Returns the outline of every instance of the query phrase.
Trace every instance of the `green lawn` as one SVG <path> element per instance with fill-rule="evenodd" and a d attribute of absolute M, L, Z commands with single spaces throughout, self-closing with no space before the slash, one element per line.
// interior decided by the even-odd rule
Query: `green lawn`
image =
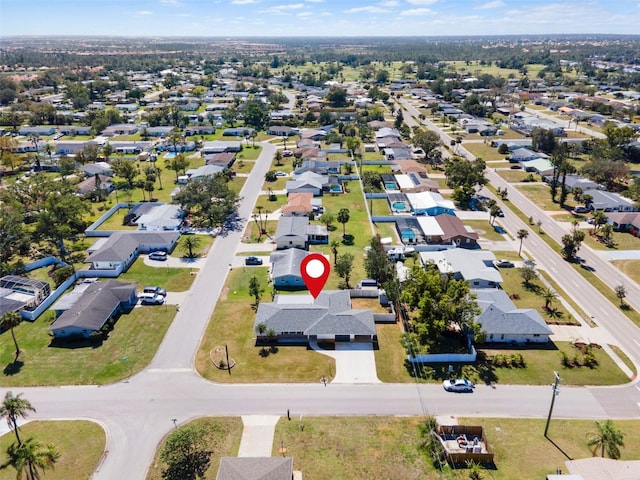
<path fill-rule="evenodd" d="M 514 170 L 508 169 L 510 170 L 500 170 L 497 174 L 508 182 L 512 183 L 523 182 L 533 179 L 534 182 L 539 182 L 541 178 L 537 175 L 521 170 L 514 169 Z"/>
<path fill-rule="evenodd" d="M 288 198 L 286 194 L 275 195 L 275 200 L 271 200 L 269 195 L 259 195 L 256 201 L 253 212 L 255 214 L 259 213 L 258 212 L 257 206 L 262 206 L 262 214 L 268 213 L 272 213 L 279 209 L 283 206 L 288 204 Z"/>
<path fill-rule="evenodd" d="M 464 220 L 464 225 L 469 226 L 475 230 L 480 236 L 482 238 L 491 241 L 504 241 L 504 236 L 496 232 L 493 227 L 488 220 Z"/>
<path fill-rule="evenodd" d="M 502 289 L 511 296 L 517 295 L 520 298 L 513 298 L 514 305 L 519 308 L 532 308 L 536 310 L 545 321 L 550 323 L 575 324 L 579 323 L 573 317 L 564 307 L 558 299 L 550 303 L 551 312 L 545 311 L 544 306 L 545 302 L 541 295 L 541 293 L 545 288 L 540 280 L 533 281 L 530 288 L 525 287 L 523 283 L 519 268 L 501 268 L 500 272 L 503 278 Z M 563 294 L 559 290 L 558 295 Z"/>
<path fill-rule="evenodd" d="M 146 265 L 142 258 L 138 258 L 126 273 L 120 275 L 119 280 L 137 283 L 140 288 L 146 285 L 156 285 L 166 289 L 168 291 L 172 291 L 177 292 L 189 290 L 194 278 L 190 273 L 190 268 L 171 268 L 163 266 L 157 267 L 151 267 Z M 173 253 L 181 253 L 177 251 Z"/>
<path fill-rule="evenodd" d="M 91 478 L 105 450 L 106 444 L 106 435 L 104 431 L 97 423 L 77 420 L 78 421 L 33 421 L 19 428 L 21 439 L 32 437 L 45 446 L 51 444 L 55 445 L 61 455 L 53 470 L 47 470 L 43 477 L 49 480 L 87 480 Z M 3 452 L 0 462 L 4 463 L 6 458 L 4 453 L 10 444 L 15 442 L 14 432 L 10 432 L 0 437 L 0 451 Z M 17 472 L 9 466 L 6 470 L 0 470 L 0 480 L 14 480 Z M 38 405 L 33 405 L 37 409 Z"/>
<path fill-rule="evenodd" d="M 17 365 L 13 363 L 14 357 L 14 348 L 10 333 L 0 334 L 0 364 L 4 369 L 0 382 L 2 386 L 24 386 L 86 384 L 106 384 L 126 378 L 146 366 L 152 358 L 175 314 L 175 308 L 162 306 L 146 306 L 136 308 L 129 314 L 121 315 L 107 339 L 100 343 L 64 344 L 60 346 L 52 346 L 52 340 L 47 329 L 51 323 L 52 315 L 48 313 L 40 316 L 35 322 L 23 322 L 14 330 L 22 352 Z"/>
<path fill-rule="evenodd" d="M 250 142 L 249 146 L 243 144 L 242 151 L 237 154 L 235 158 L 239 159 L 256 160 L 259 156 L 262 150 L 262 147 L 258 145 L 253 146 Z"/>
<path fill-rule="evenodd" d="M 268 237 L 273 237 L 275 233 L 278 222 L 274 220 L 267 221 L 266 226 L 267 236 L 263 235 L 259 237 L 259 231 L 258 226 L 254 220 L 248 222 L 243 236 L 242 243 L 262 243 L 268 239 Z"/>
<path fill-rule="evenodd" d="M 395 225 L 396 223 L 386 222 L 384 223 L 375 223 L 374 226 L 376 231 L 376 235 L 378 235 L 382 238 L 388 237 L 392 238 L 393 244 L 400 243 Z"/>
<path fill-rule="evenodd" d="M 255 161 L 251 160 L 245 160 L 241 159 L 234 162 L 232 168 L 236 173 L 250 173 L 255 165 Z"/>
<path fill-rule="evenodd" d="M 594 228 L 585 229 L 585 244 L 594 249 L 601 250 L 640 250 L 640 237 L 635 237 L 629 233 L 621 232 L 613 232 L 612 237 L 612 247 L 607 246 L 604 242 L 600 241 L 596 236 L 590 235 Z"/>
<path fill-rule="evenodd" d="M 535 184 L 533 185 L 521 185 L 517 187 L 523 194 L 537 205 L 544 210 L 553 211 L 559 211 L 564 209 L 558 203 L 552 202 L 549 186 L 547 185 Z M 571 195 L 569 195 L 564 208 L 568 212 L 576 206 L 576 203 Z"/>
<path fill-rule="evenodd" d="M 251 306 L 253 299 L 249 294 L 248 287 L 251 277 L 256 276 L 264 290 L 262 300 L 266 302 L 271 300 L 271 290 L 267 283 L 267 268 L 251 268 L 239 267 L 231 271 L 206 331 L 203 341 L 196 355 L 196 368 L 201 375 L 212 381 L 234 383 L 276 383 L 317 382 L 324 375 L 331 379 L 335 371 L 335 363 L 333 359 L 302 347 L 279 347 L 271 351 L 255 346 L 255 333 L 253 329 L 255 313 Z M 211 359 L 212 351 L 215 359 L 215 348 L 228 346 L 229 355 L 236 364 L 231 371 L 231 375 L 225 370 L 218 369 Z"/>
<path fill-rule="evenodd" d="M 488 144 L 484 143 L 463 143 L 462 146 L 472 154 L 477 157 L 479 157 L 487 161 L 498 160 L 502 160 L 506 157 L 504 154 L 500 154 L 496 148 L 492 147 Z"/>
<path fill-rule="evenodd" d="M 640 284 L 640 260 L 615 260 L 610 262 L 636 282 Z"/>
<path fill-rule="evenodd" d="M 188 236 L 182 235 L 179 240 L 172 254 L 173 257 L 185 258 L 188 254 L 188 249 L 185 245 L 186 239 L 191 237 L 196 238 L 200 245 L 196 248 L 192 248 L 194 254 L 198 257 L 202 257 L 206 256 L 216 238 L 211 235 L 198 234 L 193 236 Z"/>
<path fill-rule="evenodd" d="M 133 231 L 137 230 L 137 225 L 131 226 L 127 226 L 123 225 L 124 218 L 128 212 L 128 208 L 121 208 L 112 215 L 112 216 L 99 226 L 97 230 L 107 231 L 120 230 L 126 230 Z M 104 211 L 98 213 L 104 214 Z"/>
<path fill-rule="evenodd" d="M 202 479 L 209 480 L 215 480 L 217 475 L 220 459 L 223 457 L 236 457 L 239 449 L 243 428 L 243 424 L 241 418 L 237 417 L 225 417 L 219 418 L 206 417 L 195 419 L 186 425 L 196 425 L 204 427 L 207 433 L 206 438 L 207 449 L 211 452 L 209 467 Z M 159 480 L 165 478 L 162 473 L 166 466 L 160 458 L 160 452 L 166 442 L 166 437 L 159 445 L 153 462 L 146 476 L 146 480 Z"/>

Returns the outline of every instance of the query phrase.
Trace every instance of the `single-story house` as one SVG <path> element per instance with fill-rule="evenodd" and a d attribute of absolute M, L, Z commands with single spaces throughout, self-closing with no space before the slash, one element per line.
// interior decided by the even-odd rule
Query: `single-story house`
<path fill-rule="evenodd" d="M 375 133 L 375 136 L 376 140 L 379 139 L 387 137 L 393 137 L 397 139 L 401 139 L 402 137 L 401 133 L 397 130 L 397 129 L 386 126 L 379 128 Z"/>
<path fill-rule="evenodd" d="M 589 195 L 593 198 L 589 206 L 594 210 L 601 210 L 607 212 L 612 212 L 616 211 L 621 212 L 633 212 L 638 211 L 637 205 L 630 199 L 613 192 L 609 192 L 604 190 L 591 189 L 583 191 L 583 195 Z"/>
<path fill-rule="evenodd" d="M 527 343 L 547 343 L 552 332 L 540 315 L 535 309 L 524 309 L 516 308 L 512 301 L 504 290 L 495 288 L 488 289 L 471 289 L 477 297 L 477 302 L 482 311 L 474 321 L 481 325 L 481 331 L 485 333 L 487 342 L 512 343 L 522 344 Z"/>
<path fill-rule="evenodd" d="M 205 126 L 189 126 L 184 129 L 184 136 L 206 135 L 213 134 L 216 130 L 214 126 Z"/>
<path fill-rule="evenodd" d="M 351 308 L 351 301 L 349 292 L 345 290 L 338 291 L 323 291 L 315 300 L 309 295 L 275 295 L 273 303 L 260 303 L 254 323 L 254 331 L 258 331 L 265 327 L 265 331 L 275 330 L 276 341 L 281 344 L 307 344 L 311 341 L 362 342 L 373 342 L 376 338 L 376 333 L 372 310 L 355 310 Z M 258 334 L 258 343 L 269 341 L 265 334 Z"/>
<path fill-rule="evenodd" d="M 179 206 L 171 204 L 156 203 L 154 208 L 138 217 L 134 223 L 138 225 L 138 230 L 151 232 L 162 231 L 178 230 L 182 222 L 183 213 Z"/>
<path fill-rule="evenodd" d="M 132 135 L 136 133 L 140 130 L 140 126 L 136 124 L 114 124 L 104 129 L 101 133 L 101 135 L 106 136 L 128 135 Z"/>
<path fill-rule="evenodd" d="M 520 164 L 523 170 L 527 172 L 534 172 L 542 176 L 546 176 L 552 174 L 554 170 L 554 166 L 548 158 L 537 158 L 537 159 L 526 161 L 521 161 Z"/>
<path fill-rule="evenodd" d="M 84 147 L 91 144 L 97 144 L 93 141 L 71 140 L 66 140 L 64 141 L 60 141 L 56 144 L 55 149 L 55 155 L 74 155 L 79 152 L 83 151 Z"/>
<path fill-rule="evenodd" d="M 202 155 L 206 155 L 211 154 L 227 152 L 240 152 L 242 149 L 242 141 L 223 141 L 217 140 L 215 141 L 208 141 L 204 142 L 202 150 Z"/>
<path fill-rule="evenodd" d="M 420 252 L 420 256 L 423 264 L 426 265 L 432 263 L 438 268 L 442 275 L 452 274 L 454 279 L 462 279 L 470 282 L 471 288 L 496 288 L 501 284 L 503 280 L 500 273 L 495 267 L 493 262 L 497 259 L 491 251 L 485 250 L 471 250 L 460 248 L 455 248 L 433 252 Z"/>
<path fill-rule="evenodd" d="M 223 130 L 223 136 L 246 137 L 250 137 L 255 131 L 255 129 L 248 127 L 233 127 L 231 128 L 227 128 Z"/>
<path fill-rule="evenodd" d="M 290 248 L 285 250 L 273 252 L 270 256 L 271 270 L 270 274 L 274 287 L 279 288 L 294 288 L 305 289 L 306 287 L 300 271 L 300 267 L 302 260 L 310 253 L 305 250 L 297 248 Z"/>
<path fill-rule="evenodd" d="M 99 189 L 99 188 L 108 193 L 112 192 L 114 190 L 114 186 L 112 182 L 112 178 L 104 175 L 97 174 L 88 177 L 76 185 L 76 191 L 83 195 L 93 192 Z M 96 180 L 96 175 L 97 175 L 98 180 Z"/>
<path fill-rule="evenodd" d="M 300 149 L 313 148 L 319 149 L 320 147 L 320 142 L 307 138 L 299 138 L 296 142 L 296 147 Z"/>
<path fill-rule="evenodd" d="M 288 204 L 281 207 L 281 214 L 284 216 L 307 216 L 314 210 L 311 202 L 313 198 L 313 193 L 303 193 L 291 193 L 288 197 Z"/>
<path fill-rule="evenodd" d="M 58 131 L 62 134 L 71 136 L 82 135 L 90 135 L 91 131 L 91 126 L 73 125 L 71 126 L 60 126 Z M 58 144 L 59 145 L 60 141 Z"/>
<path fill-rule="evenodd" d="M 96 162 L 83 165 L 79 169 L 84 172 L 87 177 L 92 177 L 97 174 L 102 176 L 113 177 L 114 172 L 111 166 L 106 162 Z"/>
<path fill-rule="evenodd" d="M 542 158 L 549 159 L 548 155 L 541 152 L 537 152 L 529 149 L 530 148 L 518 148 L 512 151 L 509 155 L 509 161 L 512 163 L 518 163 L 525 162 Z"/>
<path fill-rule="evenodd" d="M 307 240 L 308 244 L 329 244 L 329 234 L 326 225 L 313 225 L 308 225 L 306 233 L 307 233 Z"/>
<path fill-rule="evenodd" d="M 315 141 L 320 141 L 324 139 L 327 135 L 327 131 L 320 129 L 304 129 L 299 132 L 301 139 L 309 139 Z"/>
<path fill-rule="evenodd" d="M 19 128 L 18 133 L 22 136 L 27 136 L 31 135 L 36 136 L 50 136 L 56 134 L 56 128 L 52 126 L 30 126 L 26 125 Z"/>
<path fill-rule="evenodd" d="M 564 180 L 565 182 L 565 186 L 569 189 L 580 188 L 584 191 L 590 189 L 601 189 L 602 185 L 589 179 L 583 177 L 579 175 L 567 175 Z M 553 175 L 543 177 L 544 181 L 550 185 L 553 180 Z"/>
<path fill-rule="evenodd" d="M 325 187 L 329 185 L 329 179 L 327 176 L 321 175 L 309 171 L 295 176 L 294 179 L 286 182 L 286 190 L 288 195 L 294 193 L 311 193 L 315 196 L 321 196 Z"/>
<path fill-rule="evenodd" d="M 125 231 L 120 231 L 114 233 L 96 250 L 87 257 L 84 263 L 90 263 L 90 270 L 101 270 L 114 271 L 118 274 L 124 272 L 133 263 L 140 253 L 147 253 L 153 251 L 161 251 L 172 252 L 180 236 L 180 232 L 174 231 L 152 232 L 139 231 L 135 232 Z"/>
<path fill-rule="evenodd" d="M 269 126 L 266 132 L 269 135 L 273 135 L 283 137 L 287 137 L 298 134 L 299 130 L 295 128 L 287 126 Z"/>
<path fill-rule="evenodd" d="M 279 219 L 274 238 L 276 245 L 276 249 L 298 248 L 301 249 L 306 250 L 308 245 L 308 236 L 307 231 L 309 224 L 309 218 L 302 216 L 283 216 Z"/>
<path fill-rule="evenodd" d="M 105 324 L 116 317 L 120 313 L 133 307 L 137 301 L 136 284 L 122 282 L 115 280 L 106 280 L 108 281 L 91 283 L 72 306 L 59 316 L 48 329 L 56 338 L 60 338 L 78 335 L 87 338 L 94 332 L 100 331 Z"/>
<path fill-rule="evenodd" d="M 153 142 L 145 141 L 111 141 L 109 143 L 116 153 L 123 154 L 138 154 L 150 148 Z"/>
<path fill-rule="evenodd" d="M 462 248 L 478 248 L 478 234 L 469 227 L 466 227 L 459 218 L 453 215 L 445 214 L 434 216 L 422 216 L 417 218 L 418 223 L 422 231 L 427 244 L 445 244 L 449 245 L 453 244 Z"/>
<path fill-rule="evenodd" d="M 193 169 L 189 169 L 185 171 L 187 179 L 194 179 L 203 177 L 212 176 L 223 171 L 225 167 L 218 165 L 212 165 L 208 164 Z"/>
<path fill-rule="evenodd" d="M 613 212 L 607 214 L 607 221 L 616 231 L 625 231 L 636 232 L 640 232 L 640 213 L 634 212 L 630 212 L 626 213 L 622 212 Z"/>
<path fill-rule="evenodd" d="M 389 161 L 404 160 L 408 160 L 413 158 L 411 149 L 407 148 L 392 148 L 383 146 L 382 148 L 384 153 L 385 158 Z"/>
<path fill-rule="evenodd" d="M 425 191 L 427 192 L 410 193 L 406 193 L 407 200 L 408 200 L 415 215 L 439 215 L 445 213 L 452 215 L 455 215 L 455 205 L 453 201 L 444 199 L 440 193 Z"/>
<path fill-rule="evenodd" d="M 119 103 L 115 105 L 115 109 L 122 111 L 130 112 L 134 112 L 138 110 L 140 108 L 138 104 L 136 103 Z"/>
<path fill-rule="evenodd" d="M 205 156 L 204 160 L 207 165 L 216 165 L 221 166 L 225 168 L 230 168 L 234 163 L 236 158 L 235 153 L 229 152 L 224 152 Z"/>
<path fill-rule="evenodd" d="M 294 171 L 296 175 L 309 171 L 322 175 L 339 174 L 341 170 L 341 165 L 346 162 L 339 161 L 335 161 L 317 160 L 310 159 L 303 161 L 301 166 Z"/>
<path fill-rule="evenodd" d="M 292 457 L 277 457 L 221 457 L 216 480 L 294 480 L 293 461 Z"/>
<path fill-rule="evenodd" d="M 147 135 L 155 137 L 161 137 L 170 135 L 176 128 L 172 126 L 157 126 L 155 127 L 147 127 L 146 129 Z"/>

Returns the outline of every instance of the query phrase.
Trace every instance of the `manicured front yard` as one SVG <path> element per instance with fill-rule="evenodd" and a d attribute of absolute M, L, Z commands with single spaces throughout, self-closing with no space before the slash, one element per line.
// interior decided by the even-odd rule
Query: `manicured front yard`
<path fill-rule="evenodd" d="M 106 447 L 106 436 L 104 430 L 96 423 L 88 421 L 34 421 L 20 427 L 20 435 L 22 439 L 32 437 L 45 446 L 51 444 L 55 445 L 61 456 L 56 463 L 53 470 L 47 470 L 43 477 L 49 480 L 83 480 L 91 478 Z M 2 454 L 0 463 L 4 463 L 6 457 L 4 453 L 11 443 L 15 443 L 15 436 L 12 431 L 0 437 L 0 450 Z M 13 468 L 9 467 L 0 471 L 0 480 L 15 480 L 16 472 Z M 33 405 L 37 409 L 38 405 Z"/>
<path fill-rule="evenodd" d="M 468 226 L 474 229 L 479 235 L 483 239 L 491 241 L 505 241 L 504 236 L 495 231 L 493 227 L 488 220 L 463 220 L 464 225 Z"/>
<path fill-rule="evenodd" d="M 104 384 L 117 381 L 136 373 L 149 363 L 156 351 L 175 314 L 175 308 L 162 306 L 146 306 L 134 308 L 130 314 L 121 315 L 107 339 L 100 343 L 84 343 L 52 345 L 52 340 L 47 329 L 52 322 L 52 313 L 47 312 L 34 322 L 23 322 L 14 329 L 20 347 L 22 351 L 17 364 L 13 363 L 15 350 L 9 331 L 0 335 L 0 366 L 4 369 L 0 379 L 0 386 L 22 386 L 88 384 Z"/>
<path fill-rule="evenodd" d="M 171 268 L 163 264 L 157 267 L 152 267 L 145 264 L 142 258 L 138 258 L 130 268 L 123 274 L 119 276 L 118 280 L 121 281 L 137 283 L 140 289 L 146 285 L 156 285 L 166 289 L 168 291 L 172 291 L 177 292 L 189 290 L 194 279 L 190 272 L 190 268 Z"/>
<path fill-rule="evenodd" d="M 219 418 L 207 417 L 195 419 L 186 425 L 194 425 L 203 427 L 206 431 L 206 439 L 207 449 L 211 452 L 209 467 L 202 478 L 206 480 L 215 480 L 217 475 L 221 457 L 236 457 L 239 449 L 243 428 L 243 424 L 241 418 L 237 417 L 223 417 Z M 146 480 L 159 480 L 165 478 L 162 473 L 166 467 L 160 458 L 160 452 L 167 441 L 165 437 L 158 447 L 152 464 L 146 476 Z"/>
<path fill-rule="evenodd" d="M 640 260 L 616 260 L 611 262 L 619 269 L 635 281 L 635 282 L 640 283 Z"/>
<path fill-rule="evenodd" d="M 593 228 L 588 229 L 584 230 L 585 234 L 585 244 L 594 249 L 601 250 L 640 250 L 640 238 L 625 232 L 612 232 L 612 247 L 607 246 L 604 242 L 599 240 L 598 237 L 592 235 Z"/>
<path fill-rule="evenodd" d="M 324 375 L 331 379 L 335 371 L 335 363 L 333 359 L 302 347 L 280 347 L 270 350 L 254 346 L 256 334 L 253 329 L 255 313 L 251 306 L 253 299 L 249 294 L 248 288 L 251 277 L 256 275 L 264 291 L 262 299 L 265 303 L 271 300 L 271 290 L 267 282 L 267 268 L 249 268 L 241 267 L 232 269 L 208 326 L 202 343 L 196 356 L 196 368 L 201 375 L 208 379 L 218 382 L 241 383 L 252 383 L 269 382 L 278 383 L 317 382 Z M 220 369 L 212 362 L 210 354 L 214 348 L 227 345 L 229 355 L 236 363 L 229 374 L 227 370 Z"/>
<path fill-rule="evenodd" d="M 486 161 L 501 160 L 505 158 L 505 155 L 498 152 L 497 148 L 492 147 L 488 144 L 484 143 L 463 143 L 462 146 L 468 151 L 476 157 L 480 157 Z"/>
<path fill-rule="evenodd" d="M 521 185 L 517 187 L 523 194 L 537 205 L 544 210 L 553 211 L 559 211 L 564 209 L 557 203 L 552 202 L 549 185 L 535 184 L 533 185 Z M 567 212 L 574 208 L 576 205 L 572 195 L 568 195 L 566 204 L 564 208 Z"/>

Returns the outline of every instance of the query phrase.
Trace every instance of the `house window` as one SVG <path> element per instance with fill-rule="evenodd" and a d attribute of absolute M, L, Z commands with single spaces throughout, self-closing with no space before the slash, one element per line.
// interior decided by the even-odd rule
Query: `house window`
<path fill-rule="evenodd" d="M 540 337 L 540 335 L 538 334 L 534 334 L 533 337 Z"/>
<path fill-rule="evenodd" d="M 492 340 L 493 338 L 493 334 L 490 334 L 489 336 L 489 340 Z"/>
<path fill-rule="evenodd" d="M 479 285 L 479 281 L 475 281 L 474 280 L 473 285 Z"/>
<path fill-rule="evenodd" d="M 504 334 L 501 335 L 501 340 L 504 340 Z"/>

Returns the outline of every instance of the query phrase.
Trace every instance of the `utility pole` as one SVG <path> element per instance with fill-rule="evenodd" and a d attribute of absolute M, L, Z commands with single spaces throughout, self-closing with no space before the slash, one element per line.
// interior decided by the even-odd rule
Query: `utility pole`
<path fill-rule="evenodd" d="M 557 371 L 554 371 L 554 375 L 555 379 L 552 385 L 552 395 L 550 407 L 548 415 L 544 432 L 544 436 L 547 437 L 547 434 L 555 401 L 555 397 L 559 394 L 559 389 L 560 377 Z"/>
<path fill-rule="evenodd" d="M 229 359 L 228 348 L 226 344 L 225 347 L 226 359 L 227 367 L 229 375 L 231 375 L 231 367 L 229 361 Z"/>

